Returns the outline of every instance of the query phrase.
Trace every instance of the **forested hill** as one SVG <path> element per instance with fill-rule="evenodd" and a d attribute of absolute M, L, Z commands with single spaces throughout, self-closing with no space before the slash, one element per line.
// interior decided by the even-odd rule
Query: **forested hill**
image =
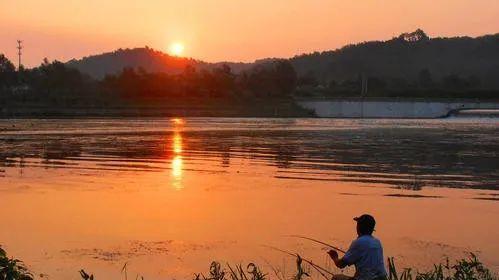
<path fill-rule="evenodd" d="M 499 88 L 499 33 L 475 38 L 465 37 L 443 38 L 436 38 L 430 39 L 421 29 L 411 33 L 406 33 L 387 41 L 375 41 L 346 46 L 340 49 L 332 51 L 319 52 L 297 56 L 291 59 L 292 64 L 297 72 L 298 76 L 313 78 L 323 85 L 333 81 L 338 82 L 357 79 L 358 76 L 363 74 L 370 77 L 375 77 L 385 81 L 392 79 L 411 82 L 418 79 L 422 73 L 430 74 L 435 81 L 450 75 L 473 80 L 480 83 L 484 87 Z"/>
<path fill-rule="evenodd" d="M 336 50 L 299 55 L 289 59 L 302 82 L 327 86 L 358 80 L 361 75 L 381 81 L 389 86 L 400 87 L 425 78 L 428 83 L 454 78 L 457 82 L 462 81 L 479 84 L 482 88 L 499 89 L 499 34 L 478 37 L 430 38 L 421 30 L 410 33 L 406 33 L 387 41 L 374 41 L 346 46 Z M 107 74 L 118 74 L 126 67 L 137 69 L 141 68 L 148 72 L 161 72 L 171 74 L 181 73 L 187 65 L 200 69 L 213 69 L 225 64 L 229 66 L 234 74 L 251 68 L 257 64 L 273 61 L 275 59 L 264 59 L 249 63 L 235 63 L 231 62 L 209 63 L 188 58 L 175 57 L 146 47 L 133 49 L 120 49 L 116 51 L 69 61 L 67 65 L 75 68 L 95 78 L 101 79 Z"/>
<path fill-rule="evenodd" d="M 188 58 L 171 56 L 162 52 L 146 47 L 143 48 L 125 49 L 119 49 L 115 51 L 86 57 L 78 60 L 74 59 L 66 63 L 66 65 L 77 69 L 81 72 L 96 78 L 100 79 L 109 74 L 118 74 L 125 68 L 132 68 L 137 69 L 141 68 L 148 72 L 160 72 L 170 74 L 177 74 L 182 72 L 188 65 L 196 67 L 204 63 L 200 61 Z"/>
<path fill-rule="evenodd" d="M 30 116 L 87 115 L 87 109 L 92 108 L 93 115 L 135 115 L 176 114 L 189 111 L 191 115 L 230 116 L 307 116 L 311 113 L 295 104 L 298 98 L 356 98 L 360 97 L 419 98 L 465 98 L 499 100 L 499 34 L 473 38 L 441 38 L 431 39 L 420 30 L 384 42 L 368 42 L 345 47 L 338 50 L 297 56 L 289 59 L 266 59 L 248 63 L 208 63 L 192 59 L 171 56 L 149 48 L 127 49 L 71 61 L 64 63 L 46 60 L 38 67 L 17 71 L 13 63 L 0 53 L 0 116 Z"/>
<path fill-rule="evenodd" d="M 123 49 L 119 49 L 115 51 L 86 57 L 78 60 L 74 59 L 67 62 L 66 65 L 76 69 L 83 73 L 87 74 L 94 78 L 101 79 L 110 74 L 119 74 L 125 68 L 133 68 L 137 70 L 141 68 L 147 72 L 156 73 L 179 74 L 188 66 L 200 69 L 212 69 L 220 66 L 223 64 L 229 65 L 234 72 L 238 72 L 247 69 L 253 65 L 252 63 L 235 63 L 231 62 L 209 63 L 189 58 L 172 56 L 148 47 L 143 48 Z"/>

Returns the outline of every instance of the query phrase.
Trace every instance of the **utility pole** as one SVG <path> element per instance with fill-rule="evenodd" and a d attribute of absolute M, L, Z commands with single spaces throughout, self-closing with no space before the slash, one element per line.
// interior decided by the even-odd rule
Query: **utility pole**
<path fill-rule="evenodd" d="M 364 74 L 366 73 L 361 73 L 361 96 L 363 97 L 367 95 L 368 91 L 368 79 L 367 75 Z"/>
<path fill-rule="evenodd" d="M 21 40 L 17 40 L 18 57 L 18 71 L 21 71 L 22 66 L 21 61 L 22 51 L 23 45 L 22 47 L 22 42 Z"/>
<path fill-rule="evenodd" d="M 365 117 L 364 116 L 364 99 L 366 96 L 368 92 L 368 78 L 366 74 L 362 72 L 361 75 L 361 109 L 361 118 Z"/>

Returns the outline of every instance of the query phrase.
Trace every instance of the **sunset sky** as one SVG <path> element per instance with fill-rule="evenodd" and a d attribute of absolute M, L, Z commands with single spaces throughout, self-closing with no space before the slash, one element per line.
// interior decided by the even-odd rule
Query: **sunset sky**
<path fill-rule="evenodd" d="M 208 61 L 250 61 L 266 57 L 287 57 L 302 53 L 333 49 L 349 43 L 378 39 L 388 39 L 401 33 L 421 28 L 431 36 L 458 36 L 463 35 L 476 36 L 499 32 L 499 1 L 495 0 L 289 0 L 183 0 L 179 1 L 157 0 L 142 1 L 130 0 L 112 1 L 90 0 L 80 1 L 44 0 L 0 0 L 0 53 L 5 53 L 11 60 L 16 61 L 16 39 L 24 39 L 24 64 L 30 67 L 39 64 L 44 57 L 65 61 L 70 59 L 117 49 L 148 46 L 167 52 L 173 43 L 182 42 L 184 49 L 184 55 Z"/>

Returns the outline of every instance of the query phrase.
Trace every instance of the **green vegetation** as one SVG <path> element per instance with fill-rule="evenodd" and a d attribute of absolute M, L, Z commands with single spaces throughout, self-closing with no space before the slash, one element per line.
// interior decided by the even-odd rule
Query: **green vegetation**
<path fill-rule="evenodd" d="M 448 259 L 445 264 L 435 264 L 433 270 L 422 272 L 409 268 L 404 268 L 401 273 L 395 268 L 394 258 L 388 258 L 388 271 L 389 275 L 388 280 L 464 280 L 494 280 L 499 279 L 497 275 L 495 275 L 480 262 L 474 254 L 470 254 L 468 258 L 459 260 L 453 265 L 451 265 Z"/>
<path fill-rule="evenodd" d="M 267 59 L 249 63 L 208 63 L 186 58 L 173 57 L 149 48 L 122 50 L 63 63 L 58 61 L 50 62 L 46 58 L 40 66 L 30 69 L 19 68 L 17 72 L 12 62 L 0 53 L 0 105 L 4 116 L 13 116 L 27 114 L 52 116 L 69 112 L 74 115 L 93 115 L 99 110 L 109 115 L 178 115 L 201 116 L 306 116 L 311 113 L 300 109 L 295 103 L 295 98 L 380 97 L 464 98 L 499 99 L 499 50 L 499 34 L 474 38 L 440 38 L 430 39 L 421 29 L 383 42 L 369 42 L 348 46 L 337 50 L 296 56 L 290 59 Z"/>
<path fill-rule="evenodd" d="M 101 81 L 105 76 L 119 74 L 125 68 L 131 68 L 135 69 L 142 68 L 151 73 L 179 74 L 189 65 L 204 65 L 205 63 L 197 60 L 169 55 L 146 46 L 145 48 L 124 49 L 120 49 L 102 54 L 85 57 L 79 60 L 73 59 L 67 62 L 66 65 L 94 78 Z"/>
<path fill-rule="evenodd" d="M 32 280 L 33 278 L 31 274 L 23 263 L 23 262 L 17 259 L 9 258 L 4 250 L 0 246 L 0 280 Z"/>
<path fill-rule="evenodd" d="M 499 279 L 497 275 L 495 275 L 491 272 L 479 261 L 475 255 L 471 254 L 469 258 L 458 260 L 454 265 L 450 265 L 448 260 L 445 264 L 436 264 L 432 270 L 421 272 L 410 268 L 406 268 L 401 271 L 396 269 L 393 257 L 388 259 L 388 280 L 495 280 Z M 225 270 L 221 269 L 221 263 L 213 262 L 210 269 L 210 274 L 206 277 L 201 274 L 196 274 L 195 280 L 261 280 L 271 278 L 266 274 L 262 273 L 260 269 L 252 263 L 248 265 L 247 273 L 244 272 L 241 265 L 237 265 L 237 273 L 227 264 L 230 271 L 228 278 Z M 297 259 L 297 272 L 290 279 L 296 280 L 312 278 L 308 272 L 310 267 L 305 268 L 301 266 L 300 256 Z M 277 279 L 283 280 L 287 277 L 278 270 L 272 268 Z M 330 279 L 320 273 L 321 278 Z M 335 280 L 335 275 L 331 277 Z"/>
<path fill-rule="evenodd" d="M 405 33 L 386 41 L 372 41 L 351 45 L 335 50 L 298 55 L 288 60 L 295 71 L 298 79 L 295 95 L 306 97 L 312 96 L 325 97 L 360 97 L 362 79 L 368 80 L 368 90 L 365 96 L 382 97 L 481 98 L 498 98 L 499 82 L 496 76 L 499 71 L 499 53 L 496 48 L 499 43 L 499 34 L 476 37 L 431 38 L 423 31 L 419 29 L 413 32 Z M 223 65 L 229 66 L 233 73 L 238 75 L 259 66 L 270 64 L 277 59 L 266 59 L 258 60 L 253 63 L 210 63 L 184 58 L 172 57 L 146 47 L 142 48 L 121 50 L 71 61 L 67 64 L 93 77 L 101 79 L 108 75 L 118 75 L 125 66 L 136 69 L 141 68 L 150 73 L 180 74 L 186 66 L 192 67 L 199 71 L 210 71 Z"/>
<path fill-rule="evenodd" d="M 237 116 L 265 116 L 308 115 L 309 113 L 295 105 L 291 95 L 295 88 L 297 79 L 295 71 L 287 60 L 277 60 L 265 65 L 260 65 L 237 75 L 226 65 L 208 70 L 199 70 L 188 65 L 180 74 L 169 74 L 158 72 L 147 72 L 143 69 L 124 68 L 118 75 L 108 75 L 102 80 L 96 80 L 58 61 L 50 62 L 46 60 L 38 67 L 16 71 L 12 63 L 0 54 L 0 100 L 4 115 L 9 116 L 10 110 L 15 117 L 17 111 L 45 115 L 52 116 L 65 111 L 72 113 L 80 111 L 79 115 L 91 115 L 96 111 L 111 112 L 110 115 L 126 115 L 130 111 L 137 115 L 163 115 L 168 114 L 172 115 Z"/>
<path fill-rule="evenodd" d="M 291 276 L 286 275 L 283 269 L 276 268 L 268 264 L 273 272 L 272 276 L 262 271 L 260 267 L 253 263 L 249 263 L 245 268 L 242 264 L 232 265 L 227 263 L 225 269 L 220 262 L 213 261 L 207 274 L 200 273 L 194 274 L 194 280 L 261 280 L 275 278 L 280 280 L 291 279 L 295 280 L 310 279 L 314 278 L 311 272 L 312 268 L 318 272 L 318 277 L 327 279 L 335 277 L 333 272 L 325 269 L 303 258 L 297 254 L 293 254 L 296 258 L 296 272 Z M 450 264 L 448 259 L 444 264 L 436 264 L 432 270 L 425 271 L 421 271 L 410 268 L 406 268 L 401 271 L 397 269 L 393 257 L 388 259 L 388 280 L 498 280 L 499 277 L 483 265 L 474 254 L 470 254 L 468 258 L 464 258 L 456 261 L 455 264 Z M 32 274 L 20 260 L 9 258 L 4 250 L 0 247 L 0 280 L 33 280 Z M 89 274 L 82 269 L 79 272 L 82 280 L 93 280 L 95 275 Z M 127 280 L 127 264 L 125 264 L 121 271 Z"/>
<path fill-rule="evenodd" d="M 433 97 L 498 98 L 499 81 L 496 76 L 499 71 L 499 52 L 497 47 L 499 43 L 499 34 L 483 36 L 475 38 L 465 37 L 443 38 L 429 38 L 421 29 L 411 33 L 404 33 L 399 36 L 387 41 L 376 41 L 366 42 L 354 45 L 349 45 L 337 50 L 300 55 L 290 59 L 299 77 L 298 88 L 299 93 L 303 95 L 336 96 L 358 96 L 361 91 L 361 79 L 367 80 L 368 90 L 365 96 L 386 97 Z"/>
<path fill-rule="evenodd" d="M 234 280 L 265 280 L 267 275 L 262 272 L 256 264 L 252 263 L 248 264 L 245 271 L 241 264 L 235 265 L 234 269 L 229 263 L 227 266 L 228 270 L 222 268 L 221 263 L 213 261 L 210 266 L 210 270 L 208 276 L 201 273 L 195 275 L 195 280 L 223 280 L 227 279 Z"/>
<path fill-rule="evenodd" d="M 432 270 L 420 272 L 411 268 L 406 268 L 401 271 L 397 270 L 394 262 L 394 258 L 388 258 L 388 280 L 495 280 L 499 279 L 497 275 L 495 275 L 480 262 L 475 255 L 471 254 L 468 258 L 458 260 L 455 264 L 451 265 L 448 260 L 445 264 L 436 264 Z M 260 280 L 274 278 L 281 280 L 288 279 L 298 280 L 314 278 L 309 273 L 311 266 L 303 267 L 301 259 L 298 255 L 297 260 L 297 269 L 295 275 L 288 277 L 279 270 L 271 266 L 275 274 L 271 277 L 263 272 L 255 264 L 251 263 L 247 266 L 247 271 L 243 270 L 242 265 L 237 265 L 235 270 L 227 263 L 227 269 L 223 269 L 220 263 L 216 262 L 212 262 L 208 276 L 201 274 L 195 274 L 195 280 Z M 320 278 L 330 279 L 323 274 L 319 274 Z M 328 275 L 333 275 L 331 279 L 335 279 L 334 275 L 331 271 Z"/>

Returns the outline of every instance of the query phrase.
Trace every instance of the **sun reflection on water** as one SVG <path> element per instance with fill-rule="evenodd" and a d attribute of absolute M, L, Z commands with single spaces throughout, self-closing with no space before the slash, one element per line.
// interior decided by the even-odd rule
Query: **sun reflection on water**
<path fill-rule="evenodd" d="M 183 160 L 182 157 L 183 145 L 182 140 L 183 142 L 181 131 L 183 123 L 184 125 L 184 120 L 177 118 L 171 120 L 174 126 L 174 132 L 172 140 L 172 147 L 173 157 L 171 163 L 172 184 L 175 189 L 179 190 L 183 188 L 182 181 L 181 183 L 182 175 Z"/>
<path fill-rule="evenodd" d="M 172 174 L 175 180 L 176 179 L 180 179 L 182 175 L 182 157 L 179 155 L 178 155 L 174 157 L 171 164 L 172 164 Z"/>
<path fill-rule="evenodd" d="M 182 136 L 179 131 L 175 131 L 174 133 L 173 140 L 173 151 L 175 155 L 180 155 L 182 152 Z"/>
<path fill-rule="evenodd" d="M 174 124 L 175 125 L 180 125 L 184 124 L 184 120 L 180 118 L 175 118 L 171 119 L 171 123 L 172 121 Z"/>

